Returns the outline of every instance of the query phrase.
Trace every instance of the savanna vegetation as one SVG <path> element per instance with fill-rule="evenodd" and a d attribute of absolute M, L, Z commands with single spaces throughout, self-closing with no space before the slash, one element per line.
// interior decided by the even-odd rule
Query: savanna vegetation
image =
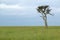
<path fill-rule="evenodd" d="M 0 40 L 60 40 L 60 27 L 58 26 L 53 27 L 55 26 L 51 26 L 47 28 L 46 28 L 42 26 L 43 27 L 37 26 L 28 26 L 30 27 L 26 26 L 21 27 L 23 26 L 14 26 L 16 27 L 12 26 L 0 26 Z"/>

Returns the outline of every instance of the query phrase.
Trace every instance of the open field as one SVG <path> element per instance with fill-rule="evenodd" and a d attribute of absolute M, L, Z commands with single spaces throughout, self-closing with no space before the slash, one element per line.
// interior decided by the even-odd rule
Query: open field
<path fill-rule="evenodd" d="M 41 27 L 37 26 L 38 27 L 34 26 L 36 27 L 33 26 L 29 27 L 24 26 L 26 27 L 20 27 L 22 26 L 18 27 L 20 26 L 16 27 L 18 26 L 12 27 L 14 26 L 9 27 L 11 26 L 7 27 L 6 26 L 4 27 L 1 26 L 0 29 L 0 40 L 60 40 L 60 27 L 58 26 L 54 26 L 56 27 L 52 26 L 47 29 L 45 27 Z"/>

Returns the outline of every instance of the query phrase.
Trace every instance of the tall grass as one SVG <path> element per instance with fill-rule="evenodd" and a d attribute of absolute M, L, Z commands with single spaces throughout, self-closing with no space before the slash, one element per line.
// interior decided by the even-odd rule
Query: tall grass
<path fill-rule="evenodd" d="M 18 26 L 14 27 L 13 26 L 11 27 L 0 27 L 0 40 L 60 40 L 60 27 L 55 26 L 57 27 L 55 27 L 51 26 L 53 27 L 48 27 L 48 29 L 47 29 L 43 27 L 36 27 L 38 26 L 34 27 L 33 26 L 31 27 L 25 27 L 27 26 L 23 27 L 16 27 Z"/>

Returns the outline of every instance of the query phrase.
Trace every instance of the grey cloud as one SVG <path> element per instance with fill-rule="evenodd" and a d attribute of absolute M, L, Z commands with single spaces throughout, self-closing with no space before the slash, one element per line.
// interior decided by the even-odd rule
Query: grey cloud
<path fill-rule="evenodd" d="M 17 0 L 0 0 L 0 5 L 2 3 L 10 5 L 19 3 L 21 1 Z"/>
<path fill-rule="evenodd" d="M 0 4 L 5 3 L 3 4 L 12 5 L 18 4 L 22 6 L 33 6 L 37 5 L 37 1 L 36 0 L 32 1 L 34 0 L 0 0 Z"/>

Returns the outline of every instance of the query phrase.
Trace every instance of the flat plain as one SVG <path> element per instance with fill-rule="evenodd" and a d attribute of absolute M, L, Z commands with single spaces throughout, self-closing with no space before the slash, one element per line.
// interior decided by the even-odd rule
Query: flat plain
<path fill-rule="evenodd" d="M 60 40 L 60 26 L 50 26 L 47 28 L 46 28 L 43 26 L 0 26 L 0 40 Z"/>

